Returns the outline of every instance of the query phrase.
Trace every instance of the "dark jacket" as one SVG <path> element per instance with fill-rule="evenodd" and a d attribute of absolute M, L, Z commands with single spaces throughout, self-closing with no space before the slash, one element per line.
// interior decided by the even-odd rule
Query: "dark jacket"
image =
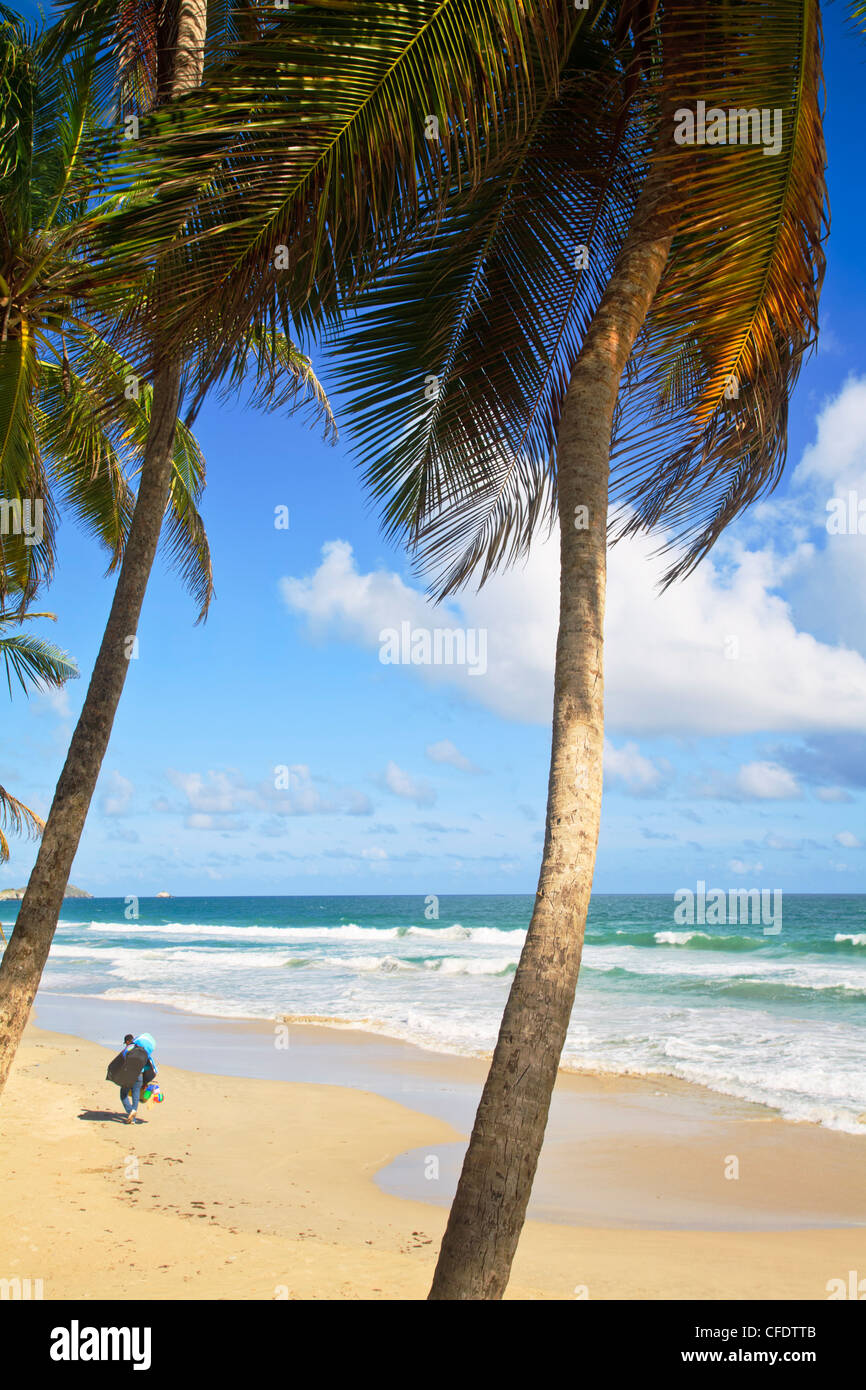
<path fill-rule="evenodd" d="M 135 1085 L 139 1077 L 150 1064 L 146 1050 L 139 1046 L 134 1046 L 123 1049 L 108 1065 L 106 1079 L 117 1085 L 122 1089 L 128 1089 Z"/>

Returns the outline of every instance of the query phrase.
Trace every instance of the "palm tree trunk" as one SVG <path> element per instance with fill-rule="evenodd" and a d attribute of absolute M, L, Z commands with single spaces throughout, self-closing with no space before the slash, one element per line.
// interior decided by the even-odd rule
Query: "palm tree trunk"
<path fill-rule="evenodd" d="M 587 334 L 571 378 L 558 431 L 557 466 L 561 556 L 560 621 L 556 655 L 552 744 L 545 842 L 533 916 L 508 999 L 430 1291 L 430 1299 L 498 1299 L 504 1294 L 526 1213 L 576 989 L 598 837 L 602 790 L 603 720 L 603 628 L 606 567 L 609 458 L 613 416 L 621 376 L 657 287 L 671 244 L 672 215 L 666 208 L 664 166 L 656 166 L 648 177 L 628 237 Z"/>
<path fill-rule="evenodd" d="M 64 894 L 109 740 L 127 673 L 131 651 L 169 497 L 175 429 L 181 398 L 181 362 L 170 359 L 160 367 L 154 379 L 151 416 L 134 514 L 105 633 L 44 830 L 39 852 L 8 944 L 0 964 L 0 1089 L 2 1093 L 34 1000 L 57 925 Z M 206 21 L 206 0 L 179 0 L 177 34 L 171 97 L 177 97 L 201 82 Z"/>

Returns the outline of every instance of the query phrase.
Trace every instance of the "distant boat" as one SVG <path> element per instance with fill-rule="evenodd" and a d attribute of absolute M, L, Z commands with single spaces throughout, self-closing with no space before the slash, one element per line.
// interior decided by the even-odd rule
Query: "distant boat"
<path fill-rule="evenodd" d="M 156 894 L 156 898 L 170 898 L 173 896 L 168 892 L 162 891 Z"/>

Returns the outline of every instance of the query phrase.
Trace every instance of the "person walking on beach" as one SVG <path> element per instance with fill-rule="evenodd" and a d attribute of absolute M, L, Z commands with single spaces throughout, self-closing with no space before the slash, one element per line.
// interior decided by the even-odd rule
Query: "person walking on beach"
<path fill-rule="evenodd" d="M 108 1065 L 107 1078 L 120 1087 L 120 1096 L 126 1115 L 126 1123 L 131 1124 L 136 1122 L 141 1089 L 155 1078 L 157 1070 L 153 1055 L 155 1044 L 153 1037 L 145 1033 L 133 1038 L 130 1034 L 125 1035 L 123 1051 Z"/>

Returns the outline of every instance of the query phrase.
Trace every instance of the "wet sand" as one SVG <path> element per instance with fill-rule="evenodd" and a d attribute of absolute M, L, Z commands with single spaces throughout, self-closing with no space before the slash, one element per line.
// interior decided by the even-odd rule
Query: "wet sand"
<path fill-rule="evenodd" d="M 291 1023 L 284 1032 L 259 1021 L 196 1018 L 169 1010 L 123 1004 L 40 994 L 37 1026 L 29 1029 L 0 1108 L 0 1276 L 42 1278 L 46 1298 L 95 1298 L 137 1293 L 153 1298 L 421 1298 L 426 1294 L 456 1173 L 486 1067 L 482 1059 L 443 1056 L 361 1031 Z M 589 1298 L 827 1298 L 827 1281 L 866 1267 L 866 1148 L 861 1138 L 782 1120 L 770 1110 L 672 1080 L 561 1074 L 529 1219 L 516 1258 L 509 1296 L 539 1299 Z M 124 1032 L 146 1026 L 155 1035 L 166 1104 L 141 1113 L 144 1125 L 122 1125 L 117 1090 L 102 1078 Z"/>

